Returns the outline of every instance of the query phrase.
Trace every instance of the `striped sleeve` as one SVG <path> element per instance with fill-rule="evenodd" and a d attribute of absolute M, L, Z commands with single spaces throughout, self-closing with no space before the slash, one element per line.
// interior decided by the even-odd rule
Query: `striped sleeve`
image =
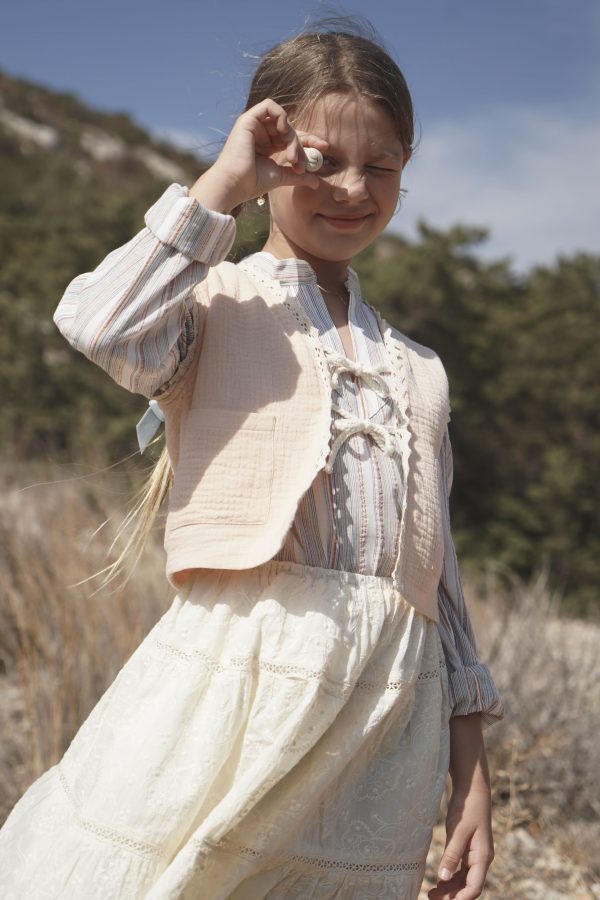
<path fill-rule="evenodd" d="M 199 330 L 199 305 L 193 301 L 192 290 L 206 275 L 209 268 L 225 259 L 235 237 L 236 227 L 234 217 L 205 208 L 189 194 L 188 187 L 173 183 L 144 215 L 145 227 L 126 244 L 110 252 L 94 271 L 76 276 L 69 284 L 54 313 L 54 322 L 70 344 L 103 369 L 119 384 L 130 391 L 152 398 L 166 382 L 171 382 L 185 354 L 189 352 Z"/>
<path fill-rule="evenodd" d="M 482 727 L 486 728 L 504 718 L 504 704 L 487 666 L 478 659 L 476 640 L 464 597 L 459 566 L 450 526 L 449 498 L 453 476 L 453 460 L 448 428 L 446 428 L 441 450 L 441 467 L 444 490 L 443 517 L 445 551 L 443 569 L 438 588 L 439 616 L 438 628 L 444 651 L 448 674 L 451 717 L 481 712 Z"/>

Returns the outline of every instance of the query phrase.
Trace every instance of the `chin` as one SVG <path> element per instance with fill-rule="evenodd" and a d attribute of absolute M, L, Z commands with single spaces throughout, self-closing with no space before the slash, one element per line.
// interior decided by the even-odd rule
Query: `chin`
<path fill-rule="evenodd" d="M 359 242 L 355 242 L 331 240 L 323 243 L 315 254 L 322 258 L 332 262 L 337 262 L 347 260 L 351 258 L 357 254 L 371 243 L 371 239 Z"/>
<path fill-rule="evenodd" d="M 352 240 L 349 236 L 325 235 L 321 241 L 310 245 L 304 244 L 300 241 L 295 242 L 298 246 L 315 257 L 332 262 L 338 262 L 346 260 L 350 258 L 365 248 L 374 240 L 374 236 L 362 236 L 362 240 L 358 240 L 356 236 Z"/>
<path fill-rule="evenodd" d="M 341 248 L 328 246 L 327 248 L 322 246 L 315 248 L 305 248 L 307 252 L 311 254 L 314 258 L 333 263 L 341 263 L 349 260 L 360 251 L 364 247 L 351 247 Z"/>

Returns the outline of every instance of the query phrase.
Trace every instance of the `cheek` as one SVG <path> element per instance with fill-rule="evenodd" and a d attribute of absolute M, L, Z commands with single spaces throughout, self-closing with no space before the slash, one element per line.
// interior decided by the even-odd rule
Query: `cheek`
<path fill-rule="evenodd" d="M 281 187 L 270 191 L 270 201 L 271 213 L 276 221 L 292 222 L 303 216 L 310 215 L 315 207 L 315 200 L 319 192 L 310 188 L 298 187 Z"/>
<path fill-rule="evenodd" d="M 371 185 L 370 192 L 381 212 L 386 215 L 392 215 L 397 205 L 399 197 L 399 190 L 400 184 L 396 179 L 387 181 L 384 178 Z"/>
<path fill-rule="evenodd" d="M 271 215 L 276 222 L 286 223 L 296 215 L 295 206 L 294 189 L 290 187 L 281 187 L 269 191 L 269 199 Z"/>

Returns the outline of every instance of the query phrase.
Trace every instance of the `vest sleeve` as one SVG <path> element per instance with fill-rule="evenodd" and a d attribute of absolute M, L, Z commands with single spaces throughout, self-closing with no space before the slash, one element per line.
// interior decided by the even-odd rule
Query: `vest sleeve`
<path fill-rule="evenodd" d="M 170 185 L 145 215 L 145 227 L 126 244 L 114 250 L 91 272 L 76 276 L 69 284 L 54 313 L 54 322 L 72 346 L 106 371 L 118 384 L 133 392 L 152 398 L 167 382 L 171 384 L 181 363 L 191 348 L 200 330 L 202 308 L 192 295 L 193 290 L 206 276 L 210 267 L 219 264 L 231 249 L 236 233 L 235 219 L 231 216 L 207 209 L 189 195 L 188 188 L 175 183 Z"/>
<path fill-rule="evenodd" d="M 443 489 L 444 564 L 438 588 L 439 618 L 438 627 L 447 666 L 451 717 L 481 712 L 482 727 L 486 728 L 504 718 L 504 704 L 488 667 L 479 660 L 474 631 L 465 601 L 458 562 L 450 525 L 449 497 L 453 478 L 453 460 L 449 433 L 446 427 L 440 454 Z"/>

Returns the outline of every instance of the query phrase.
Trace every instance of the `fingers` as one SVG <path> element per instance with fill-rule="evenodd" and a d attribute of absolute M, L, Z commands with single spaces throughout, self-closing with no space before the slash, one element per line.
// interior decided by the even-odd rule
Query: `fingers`
<path fill-rule="evenodd" d="M 482 862 L 475 862 L 468 870 L 466 881 L 466 887 L 460 891 L 456 896 L 456 900 L 473 900 L 480 897 L 482 892 L 487 872 L 488 865 Z"/>
<path fill-rule="evenodd" d="M 258 104 L 246 111 L 245 115 L 257 118 L 260 121 L 264 122 L 267 118 L 271 120 L 274 125 L 275 132 L 284 137 L 288 132 L 290 127 L 287 114 L 284 108 L 269 98 L 267 98 Z"/>
<path fill-rule="evenodd" d="M 307 171 L 309 164 L 304 148 L 313 148 L 319 150 L 321 154 L 328 149 L 329 143 L 324 139 L 314 134 L 302 132 L 294 132 L 294 137 L 288 145 L 286 149 L 286 158 L 295 172 L 302 172 Z"/>
<path fill-rule="evenodd" d="M 460 868 L 449 881 L 439 881 L 437 885 L 427 893 L 429 900 L 475 900 L 481 896 L 486 876 L 487 868 L 483 863 L 477 863 L 468 868 Z"/>
<path fill-rule="evenodd" d="M 305 171 L 307 162 L 307 158 L 303 148 L 308 147 L 316 148 L 323 153 L 330 147 L 328 141 L 314 134 L 300 131 L 295 133 L 295 139 L 292 143 L 293 151 L 292 157 L 290 161 L 293 165 L 296 161 L 301 167 L 295 171 Z"/>
<path fill-rule="evenodd" d="M 284 108 L 268 97 L 245 112 L 240 118 L 243 122 L 242 131 L 251 132 L 256 156 L 256 190 L 262 192 L 281 186 L 301 186 L 318 188 L 320 183 L 318 177 L 310 172 L 309 163 L 304 147 L 309 147 L 318 150 L 320 155 L 327 151 L 329 144 L 324 138 L 309 132 L 296 131 L 290 123 L 287 113 Z"/>
<path fill-rule="evenodd" d="M 489 795 L 487 791 L 483 800 L 478 791 L 471 790 L 466 801 L 453 792 L 446 821 L 447 841 L 438 870 L 439 883 L 428 893 L 429 900 L 473 900 L 481 896 L 488 869 L 494 857 L 493 838 L 489 813 Z"/>
<path fill-rule="evenodd" d="M 266 98 L 244 114 L 255 119 L 257 126 L 256 131 L 260 133 L 264 143 L 264 137 L 268 138 L 269 147 L 267 152 L 269 156 L 275 152 L 285 150 L 285 159 L 295 172 L 300 173 L 306 170 L 307 159 L 303 148 L 310 145 L 323 152 L 330 146 L 326 140 L 314 134 L 295 130 L 290 123 L 285 109 L 270 98 Z"/>
<path fill-rule="evenodd" d="M 314 147 L 322 151 L 322 152 L 328 149 L 329 145 L 328 141 L 312 133 L 298 132 L 298 136 L 302 146 L 309 146 Z"/>
<path fill-rule="evenodd" d="M 288 121 L 288 115 L 282 107 L 269 98 L 267 98 L 246 111 L 243 115 L 245 119 L 255 122 L 260 128 L 264 129 L 275 149 L 281 149 L 294 140 L 295 133 Z"/>
<path fill-rule="evenodd" d="M 264 130 L 271 145 L 275 148 L 282 149 L 286 146 L 286 142 L 280 131 L 276 120 L 268 118 L 261 122 L 260 124 Z"/>
<path fill-rule="evenodd" d="M 301 148 L 300 161 L 303 165 L 305 171 L 317 171 L 323 163 L 323 154 L 329 149 L 329 142 L 326 140 L 312 133 L 299 132 L 298 137 Z M 309 160 L 305 148 L 313 151 Z"/>
<path fill-rule="evenodd" d="M 263 161 L 262 168 L 267 181 L 266 190 L 271 190 L 277 187 L 288 186 L 302 186 L 315 189 L 319 187 L 320 181 L 316 174 L 312 174 L 303 170 L 298 172 L 296 166 L 283 165 L 279 165 L 273 160 L 268 159 Z"/>
<path fill-rule="evenodd" d="M 461 889 L 465 886 L 466 878 L 465 870 L 461 869 L 453 875 L 451 879 L 447 881 L 438 881 L 438 884 L 428 892 L 428 896 L 429 900 L 455 900 Z"/>
<path fill-rule="evenodd" d="M 440 879 L 435 887 L 429 891 L 428 896 L 429 900 L 475 900 L 481 896 L 490 862 L 485 859 L 476 860 L 469 864 L 466 853 L 460 868 L 455 871 L 450 879 Z"/>
<path fill-rule="evenodd" d="M 463 834 L 457 829 L 450 834 L 439 865 L 438 872 L 439 879 L 436 891 L 430 895 L 430 900 L 457 900 L 465 886 L 468 869 L 468 846 L 470 835 Z M 461 900 L 466 900 L 466 897 L 461 897 Z"/>
<path fill-rule="evenodd" d="M 445 849 L 439 866 L 438 875 L 441 880 L 449 880 L 458 867 L 465 851 L 465 843 L 461 841 L 460 836 L 455 832 Z"/>

